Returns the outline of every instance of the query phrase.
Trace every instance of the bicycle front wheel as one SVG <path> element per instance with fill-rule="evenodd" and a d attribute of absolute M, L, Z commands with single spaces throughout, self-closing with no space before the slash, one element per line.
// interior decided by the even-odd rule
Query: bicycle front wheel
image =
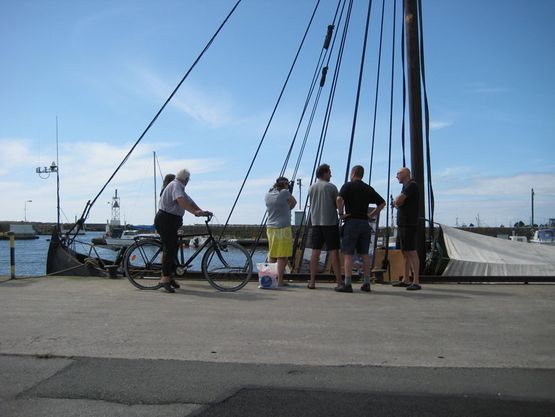
<path fill-rule="evenodd" d="M 236 291 L 244 287 L 249 281 L 251 277 L 253 269 L 252 259 L 246 249 L 234 242 L 221 241 L 215 242 L 209 246 L 202 259 L 202 271 L 205 277 L 212 286 L 221 291 L 231 292 Z"/>
<path fill-rule="evenodd" d="M 149 239 L 145 239 L 137 241 L 128 248 L 124 256 L 124 270 L 127 277 L 134 286 L 140 289 L 148 289 L 155 290 L 161 287 L 159 282 L 161 277 L 162 269 L 162 245 L 160 241 Z"/>

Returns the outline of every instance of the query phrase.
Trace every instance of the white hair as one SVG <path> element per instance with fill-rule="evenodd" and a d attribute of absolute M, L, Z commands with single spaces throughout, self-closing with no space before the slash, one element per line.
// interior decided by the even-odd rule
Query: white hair
<path fill-rule="evenodd" d="M 190 178 L 190 174 L 189 170 L 185 169 L 181 169 L 183 170 L 178 171 L 176 175 L 176 178 L 181 181 L 184 182 L 185 182 Z"/>

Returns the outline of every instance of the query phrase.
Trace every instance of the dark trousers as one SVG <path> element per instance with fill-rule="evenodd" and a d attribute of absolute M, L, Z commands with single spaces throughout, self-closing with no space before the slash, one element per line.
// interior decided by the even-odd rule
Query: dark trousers
<path fill-rule="evenodd" d="M 182 217 L 180 216 L 170 214 L 162 211 L 158 211 L 155 217 L 155 228 L 160 235 L 163 246 L 163 250 L 162 271 L 163 275 L 169 277 L 173 274 L 175 266 L 175 261 L 177 257 L 178 244 L 177 231 L 182 225 Z"/>

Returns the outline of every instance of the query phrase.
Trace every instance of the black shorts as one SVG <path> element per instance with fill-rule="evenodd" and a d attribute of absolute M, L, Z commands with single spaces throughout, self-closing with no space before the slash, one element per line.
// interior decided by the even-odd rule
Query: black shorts
<path fill-rule="evenodd" d="M 312 226 L 311 231 L 311 244 L 312 242 L 311 248 L 314 249 L 321 250 L 325 242 L 326 250 L 338 250 L 340 247 L 340 241 L 339 228 L 338 224 L 333 226 Z"/>
<path fill-rule="evenodd" d="M 400 249 L 403 251 L 412 251 L 416 250 L 417 226 L 399 226 Z"/>

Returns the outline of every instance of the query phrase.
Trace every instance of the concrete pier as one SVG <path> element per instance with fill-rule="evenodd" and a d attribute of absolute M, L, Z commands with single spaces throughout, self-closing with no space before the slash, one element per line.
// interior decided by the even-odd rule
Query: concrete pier
<path fill-rule="evenodd" d="M 0 285 L 0 416 L 101 416 L 332 415 L 428 415 L 469 415 L 482 416 L 552 415 L 555 405 L 555 285 L 427 285 L 419 293 L 377 284 L 371 293 L 335 294 L 331 284 L 322 284 L 313 292 L 300 282 L 282 290 L 258 290 L 254 282 L 235 294 L 218 293 L 203 281 L 185 281 L 176 294 L 137 290 L 125 280 L 61 277 L 4 281 Z"/>

